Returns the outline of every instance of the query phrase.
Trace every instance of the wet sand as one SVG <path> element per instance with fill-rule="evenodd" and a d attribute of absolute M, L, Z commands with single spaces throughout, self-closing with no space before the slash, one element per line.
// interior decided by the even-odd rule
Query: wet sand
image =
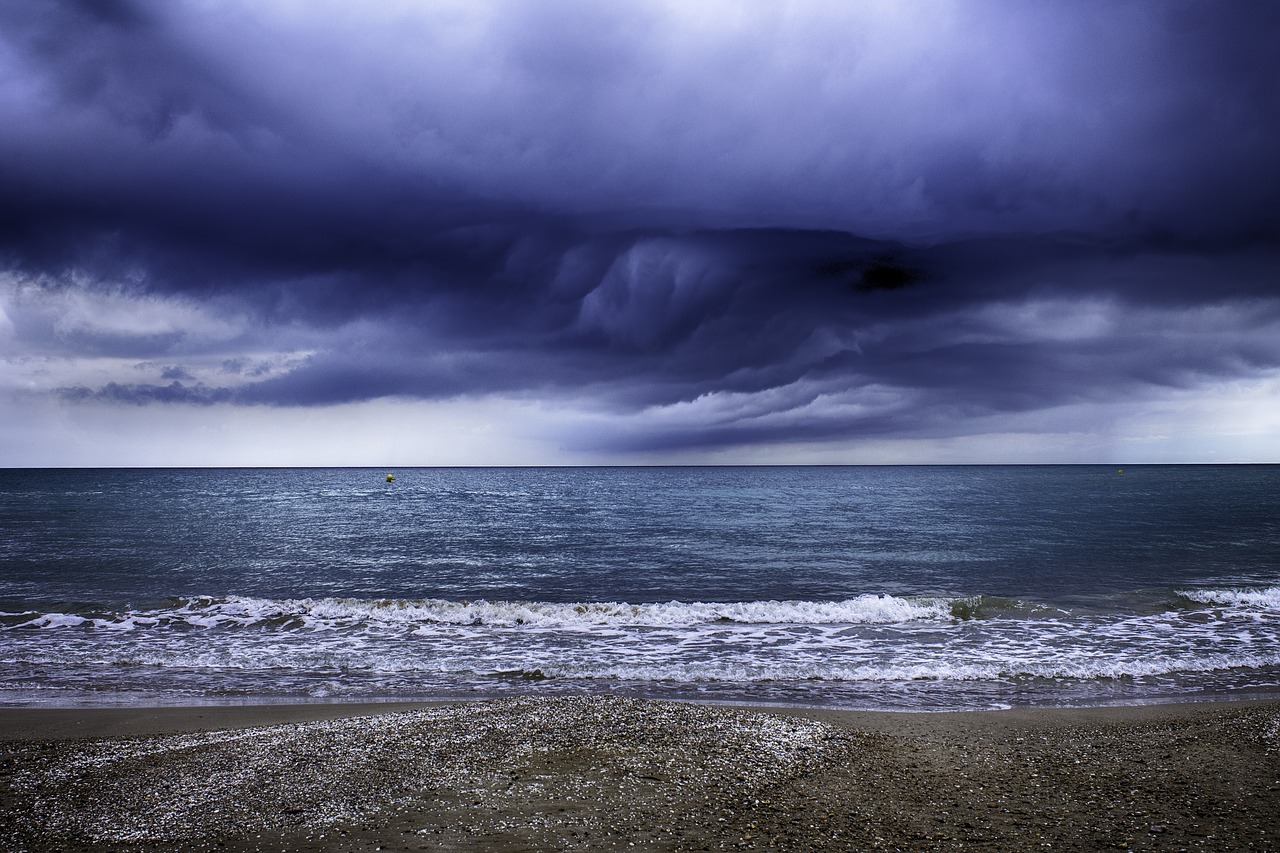
<path fill-rule="evenodd" d="M 1280 702 L 1261 702 L 922 714 L 731 708 L 595 696 L 569 699 L 513 699 L 455 705 L 296 705 L 131 709 L 0 709 L 0 848 L 8 850 L 625 850 L 814 849 L 891 850 L 1280 850 Z"/>

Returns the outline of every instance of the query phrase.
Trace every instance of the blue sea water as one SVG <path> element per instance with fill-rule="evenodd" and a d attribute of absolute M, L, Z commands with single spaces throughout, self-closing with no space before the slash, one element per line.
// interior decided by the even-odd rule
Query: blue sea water
<path fill-rule="evenodd" d="M 958 467 L 798 467 L 398 469 L 393 482 L 372 469 L 0 470 L 0 704 L 133 704 L 474 697 L 595 692 L 688 699 L 917 710 L 1170 701 L 1280 694 L 1280 466 L 964 466 Z"/>

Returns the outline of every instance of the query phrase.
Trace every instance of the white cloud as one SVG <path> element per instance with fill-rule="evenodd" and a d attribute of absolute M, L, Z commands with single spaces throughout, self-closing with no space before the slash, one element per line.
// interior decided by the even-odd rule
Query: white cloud
<path fill-rule="evenodd" d="M 1084 402 L 1031 412 L 976 418 L 959 425 L 963 434 L 765 442 L 631 452 L 602 449 L 625 435 L 654 435 L 670 430 L 762 419 L 858 417 L 877 407 L 897 408 L 911 399 L 893 389 L 873 388 L 815 396 L 787 411 L 776 411 L 777 401 L 752 400 L 749 395 L 720 395 L 631 417 L 612 415 L 585 406 L 505 397 L 434 402 L 391 400 L 312 408 L 161 406 L 121 406 L 99 403 L 70 403 L 0 391 L 8 415 L 0 426 L 0 466 L 198 466 L 634 464 L 909 464 L 1098 462 L 1111 463 L 1280 462 L 1280 370 L 1255 379 L 1107 404 Z"/>
<path fill-rule="evenodd" d="M 11 274 L 0 277 L 0 311 L 11 334 L 21 327 L 32 344 L 48 343 L 36 339 L 43 329 L 60 338 L 82 337 L 131 339 L 166 337 L 175 339 L 174 346 L 180 350 L 193 350 L 209 344 L 231 341 L 243 335 L 248 319 L 215 302 L 198 302 L 177 296 L 164 296 L 110 283 L 84 281 L 74 276 L 69 283 L 29 280 Z"/>
<path fill-rule="evenodd" d="M 436 403 L 385 400 L 340 406 L 286 409 L 251 407 L 169 405 L 162 407 L 121 406 L 101 403 L 68 404 L 46 398 L 20 398 L 0 391 L 1 404 L 13 414 L 0 424 L 0 467 L 115 466 L 311 466 L 512 465 L 562 462 L 557 452 L 528 434 L 550 416 L 538 405 L 508 400 L 461 401 Z"/>

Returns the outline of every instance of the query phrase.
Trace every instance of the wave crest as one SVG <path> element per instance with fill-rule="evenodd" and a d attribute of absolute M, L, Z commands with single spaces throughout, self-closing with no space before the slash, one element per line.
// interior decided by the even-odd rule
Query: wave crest
<path fill-rule="evenodd" d="M 664 603 L 474 601 L 332 598 L 275 600 L 236 596 L 224 598 L 201 597 L 179 600 L 174 607 L 116 614 L 20 614 L 11 614 L 6 628 L 88 627 L 128 630 L 142 627 L 184 625 L 195 627 L 267 627 L 287 629 L 447 625 L 509 627 L 523 626 L 572 629 L 576 627 L 679 627 L 721 622 L 740 624 L 890 624 L 926 619 L 948 619 L 953 617 L 950 600 L 938 598 L 913 600 L 894 596 L 869 594 L 841 601 L 668 602 Z"/>
<path fill-rule="evenodd" d="M 1268 588 L 1179 590 L 1179 595 L 1194 602 L 1201 604 L 1230 606 L 1277 612 L 1280 612 L 1280 587 Z"/>

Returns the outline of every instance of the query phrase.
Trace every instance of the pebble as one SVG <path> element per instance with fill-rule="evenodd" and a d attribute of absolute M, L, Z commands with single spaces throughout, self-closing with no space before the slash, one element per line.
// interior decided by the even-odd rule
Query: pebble
<path fill-rule="evenodd" d="M 477 850 L 778 850 L 852 849 L 918 851 L 1043 849 L 1070 850 L 1280 849 L 1280 705 L 1261 703 L 1089 715 L 908 715 L 876 718 L 864 726 L 837 715 L 749 712 L 719 707 L 600 696 L 507 699 L 356 718 L 184 735 L 5 744 L 6 761 L 0 769 L 0 850 L 106 850 L 136 853 L 181 849 L 234 851 Z"/>

